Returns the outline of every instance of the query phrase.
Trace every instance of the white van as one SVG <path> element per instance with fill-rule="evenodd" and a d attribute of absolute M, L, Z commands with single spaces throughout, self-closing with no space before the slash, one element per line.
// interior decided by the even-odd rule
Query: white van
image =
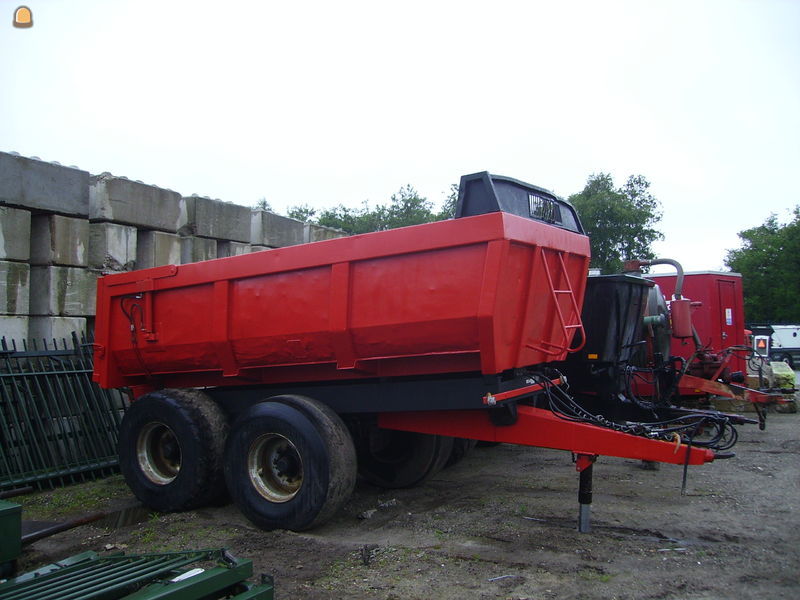
<path fill-rule="evenodd" d="M 776 361 L 781 361 L 786 362 L 791 368 L 800 368 L 800 325 L 772 325 L 773 332 L 771 338 L 770 359 Z"/>

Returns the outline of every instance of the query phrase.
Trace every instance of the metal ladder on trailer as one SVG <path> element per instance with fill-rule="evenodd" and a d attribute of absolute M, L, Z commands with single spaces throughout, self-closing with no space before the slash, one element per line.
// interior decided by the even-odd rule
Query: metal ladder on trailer
<path fill-rule="evenodd" d="M 564 341 L 560 344 L 544 341 L 537 345 L 527 344 L 531 348 L 552 356 L 557 356 L 564 352 L 573 353 L 582 349 L 586 341 L 585 331 L 581 318 L 581 311 L 577 303 L 572 285 L 569 279 L 562 252 L 539 246 L 541 263 L 548 282 L 548 286 L 555 309 L 558 325 Z M 554 254 L 557 258 L 555 278 L 548 259 L 547 252 Z M 559 298 L 565 296 L 569 299 L 566 317 L 563 310 Z M 580 333 L 580 343 L 575 347 L 569 347 L 575 336 L 575 330 Z M 563 287 L 556 287 L 557 283 Z"/>

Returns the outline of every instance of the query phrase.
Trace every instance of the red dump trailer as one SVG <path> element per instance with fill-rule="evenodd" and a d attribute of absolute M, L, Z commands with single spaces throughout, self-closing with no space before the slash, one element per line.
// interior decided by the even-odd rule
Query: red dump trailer
<path fill-rule="evenodd" d="M 358 474 L 378 486 L 401 487 L 421 482 L 470 445 L 463 440 L 503 441 L 573 451 L 581 474 L 583 515 L 589 514 L 591 464 L 598 453 L 691 465 L 714 460 L 715 450 L 676 442 L 670 435 L 633 435 L 630 430 L 587 419 L 568 418 L 553 407 L 567 395 L 564 377 L 554 368 L 585 343 L 581 314 L 589 261 L 589 242 L 572 207 L 546 190 L 508 178 L 479 173 L 462 178 L 456 219 L 179 266 L 168 266 L 102 277 L 98 285 L 94 379 L 105 387 L 129 387 L 134 398 L 120 430 L 120 464 L 127 483 L 144 504 L 168 512 L 215 502 L 226 489 L 247 517 L 263 528 L 307 529 L 327 519 L 348 499 Z"/>

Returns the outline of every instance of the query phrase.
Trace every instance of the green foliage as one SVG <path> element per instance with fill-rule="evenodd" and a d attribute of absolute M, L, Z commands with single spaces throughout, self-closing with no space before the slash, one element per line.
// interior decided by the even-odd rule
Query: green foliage
<path fill-rule="evenodd" d="M 442 209 L 438 215 L 436 220 L 443 220 L 450 219 L 455 217 L 456 207 L 458 198 L 459 188 L 459 184 L 451 184 L 448 194 L 443 204 Z"/>
<path fill-rule="evenodd" d="M 261 197 L 254 205 L 253 208 L 262 210 L 271 211 L 273 210 L 269 201 L 265 197 Z"/>
<path fill-rule="evenodd" d="M 360 208 L 351 208 L 340 204 L 336 207 L 322 210 L 316 220 L 318 225 L 340 229 L 351 234 L 365 233 L 384 229 L 383 224 L 385 220 L 385 207 L 381 206 L 371 209 L 365 200 Z"/>
<path fill-rule="evenodd" d="M 287 212 L 290 217 L 324 226 L 336 228 L 352 234 L 358 234 L 391 229 L 430 222 L 450 218 L 454 213 L 458 187 L 453 185 L 441 213 L 434 212 L 434 203 L 421 196 L 413 186 L 406 185 L 392 195 L 388 204 L 378 204 L 374 208 L 365 200 L 360 208 L 351 208 L 341 204 L 335 207 L 318 211 L 306 205 L 293 207 Z"/>
<path fill-rule="evenodd" d="M 730 269 L 742 274 L 746 318 L 752 322 L 789 323 L 800 323 L 800 205 L 793 210 L 793 219 L 785 225 L 780 224 L 773 213 L 762 225 L 739 232 L 743 247 L 728 251 L 725 262 Z"/>
<path fill-rule="evenodd" d="M 317 213 L 317 210 L 306 204 L 290 207 L 287 214 L 287 216 L 294 219 L 305 222 L 311 222 Z"/>
<path fill-rule="evenodd" d="M 655 228 L 662 215 L 659 201 L 649 192 L 650 182 L 642 175 L 631 175 L 622 187 L 616 189 L 611 175 L 604 173 L 590 175 L 582 191 L 569 197 L 569 201 L 574 205 L 590 238 L 592 256 L 591 266 L 599 269 L 604 273 L 612 273 L 621 271 L 623 261 L 636 258 L 655 258 L 651 245 L 655 241 L 663 238 L 663 234 Z"/>
<path fill-rule="evenodd" d="M 437 219 L 433 211 L 433 203 L 426 198 L 420 197 L 417 191 L 409 184 L 400 189 L 397 193 L 392 195 L 389 205 L 385 210 L 386 217 L 382 229 L 391 229 L 411 225 L 431 222 Z"/>

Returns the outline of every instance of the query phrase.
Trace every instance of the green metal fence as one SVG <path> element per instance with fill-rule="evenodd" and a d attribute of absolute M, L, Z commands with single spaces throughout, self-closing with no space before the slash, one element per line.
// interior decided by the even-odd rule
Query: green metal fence
<path fill-rule="evenodd" d="M 61 340 L 60 348 L 56 342 L 23 344 L 21 349 L 4 338 L 0 338 L 0 490 L 29 485 L 42 489 L 109 475 L 117 471 L 117 432 L 126 400 L 120 392 L 101 389 L 91 381 L 92 365 L 91 344 L 73 334 L 71 341 Z"/>

